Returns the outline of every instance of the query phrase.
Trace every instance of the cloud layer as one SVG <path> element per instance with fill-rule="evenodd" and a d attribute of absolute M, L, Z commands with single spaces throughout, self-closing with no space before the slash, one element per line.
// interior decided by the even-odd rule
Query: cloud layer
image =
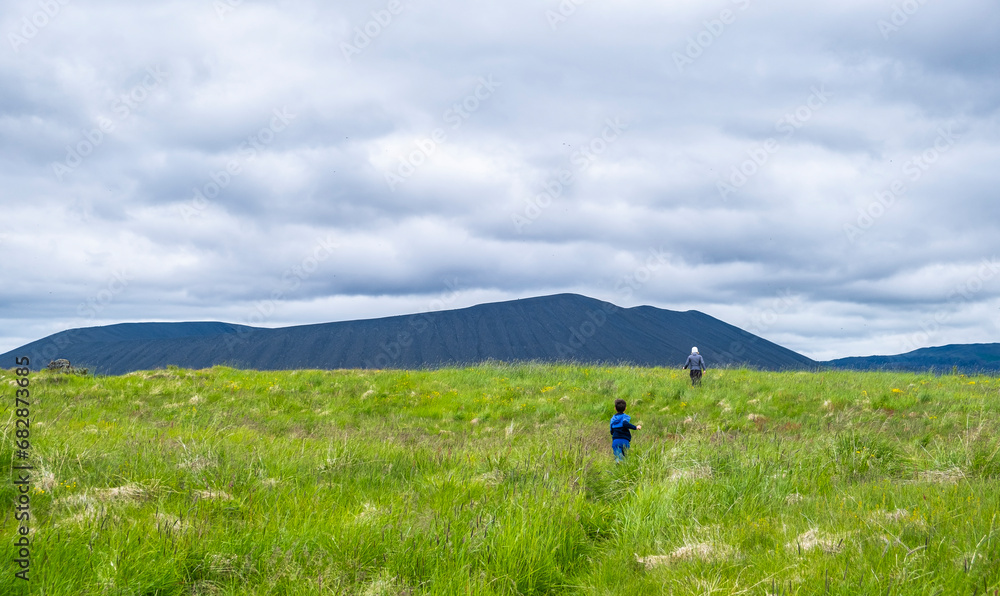
<path fill-rule="evenodd" d="M 898 352 L 930 345 L 1000 341 L 1000 251 L 997 246 L 1000 71 L 1000 7 L 986 0 L 810 3 L 723 0 L 713 3 L 585 0 L 436 2 L 366 1 L 344 7 L 311 1 L 171 1 L 150 5 L 111 1 L 13 1 L 0 19 L 7 44 L 0 52 L 0 202 L 4 286 L 0 293 L 0 352 L 65 328 L 126 321 L 215 320 L 271 326 L 382 316 L 566 291 L 577 292 L 619 304 L 700 310 L 817 359 Z"/>

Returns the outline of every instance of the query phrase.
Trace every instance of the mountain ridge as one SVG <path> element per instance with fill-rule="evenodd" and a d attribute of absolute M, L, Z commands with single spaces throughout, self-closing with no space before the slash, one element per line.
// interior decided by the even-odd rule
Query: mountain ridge
<path fill-rule="evenodd" d="M 976 343 L 972 344 L 951 344 L 940 346 L 922 348 L 898 355 L 879 355 L 843 358 L 822 362 L 821 364 L 841 369 L 858 370 L 893 370 L 913 372 L 925 372 L 946 373 L 955 370 L 965 373 L 992 372 L 1000 371 L 1000 343 Z"/>
<path fill-rule="evenodd" d="M 472 364 L 489 360 L 518 361 L 575 362 L 653 366 L 681 366 L 692 346 L 698 346 L 710 366 L 745 365 L 771 370 L 816 368 L 820 363 L 698 311 L 677 312 L 645 305 L 627 308 L 576 294 L 559 294 L 483 304 L 451 310 L 329 323 L 316 323 L 271 329 L 219 322 L 160 323 L 124 323 L 59 332 L 1 355 L 0 360 L 28 354 L 35 369 L 59 357 L 102 374 L 116 374 L 175 365 L 190 369 L 220 365 L 267 370 L 303 368 L 417 368 Z"/>
<path fill-rule="evenodd" d="M 681 366 L 692 346 L 699 346 L 710 367 L 745 366 L 767 370 L 804 369 L 882 370 L 946 373 L 955 370 L 965 373 L 1000 371 L 1000 343 L 956 344 L 918 349 L 904 354 L 851 357 L 818 362 L 696 310 L 673 311 L 646 305 L 625 307 L 579 295 L 566 293 L 481 304 L 457 309 L 327 323 L 313 323 L 272 329 L 216 321 L 125 323 L 65 330 L 1 354 L 0 361 L 14 365 L 14 358 L 28 355 L 35 370 L 60 357 L 104 375 L 176 365 L 187 368 L 206 368 L 216 365 L 272 370 L 299 368 L 395 368 L 406 369 L 474 364 L 485 361 L 528 361 Z"/>

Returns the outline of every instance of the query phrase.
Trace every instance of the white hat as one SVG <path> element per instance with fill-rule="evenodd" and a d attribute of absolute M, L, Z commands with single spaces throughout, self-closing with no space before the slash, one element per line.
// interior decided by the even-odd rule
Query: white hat
<path fill-rule="evenodd" d="M 692 353 L 698 353 L 698 348 L 696 347 L 692 347 Z"/>

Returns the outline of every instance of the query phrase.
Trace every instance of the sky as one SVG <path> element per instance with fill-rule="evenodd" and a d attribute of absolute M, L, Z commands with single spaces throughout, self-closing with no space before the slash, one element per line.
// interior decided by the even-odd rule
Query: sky
<path fill-rule="evenodd" d="M 359 0 L 344 4 L 309 0 L 183 0 L 140 3 L 118 0 L 7 0 L 0 13 L 0 353 L 68 328 L 143 321 L 221 321 L 271 327 L 409 314 L 563 292 L 578 293 L 620 305 L 701 311 L 816 359 L 900 353 L 927 346 L 1000 341 L 1000 118 L 1000 6 L 993 0 L 770 0 L 437 0 Z"/>

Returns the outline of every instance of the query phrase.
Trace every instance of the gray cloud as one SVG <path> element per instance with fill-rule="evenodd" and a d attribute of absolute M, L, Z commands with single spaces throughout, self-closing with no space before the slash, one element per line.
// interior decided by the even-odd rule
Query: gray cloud
<path fill-rule="evenodd" d="M 242 2 L 220 12 L 213 3 L 177 0 L 151 7 L 106 0 L 66 5 L 45 20 L 37 3 L 16 1 L 0 19 L 7 44 L 0 52 L 0 189 L 0 246 L 6 283 L 0 294 L 3 350 L 68 327 L 138 320 L 223 320 L 280 325 L 418 312 L 448 296 L 447 307 L 571 290 L 622 304 L 701 310 L 817 358 L 859 355 L 953 342 L 994 341 L 1000 334 L 1000 282 L 989 276 L 958 300 L 954 290 L 975 280 L 983 259 L 996 259 L 998 119 L 998 7 L 984 0 L 916 4 L 912 14 L 894 13 L 895 2 L 760 3 L 755 0 L 721 0 L 715 3 L 586 2 L 564 15 L 558 2 L 401 3 L 395 15 L 386 0 L 334 6 L 307 0 Z M 338 244 L 307 275 L 301 272 L 322 241 Z M 645 267 L 651 251 L 661 256 L 654 270 Z M 928 334 L 926 319 L 947 319 Z M 116 271 L 129 279 L 120 289 L 114 282 Z M 906 190 L 885 198 L 897 182 Z"/>

